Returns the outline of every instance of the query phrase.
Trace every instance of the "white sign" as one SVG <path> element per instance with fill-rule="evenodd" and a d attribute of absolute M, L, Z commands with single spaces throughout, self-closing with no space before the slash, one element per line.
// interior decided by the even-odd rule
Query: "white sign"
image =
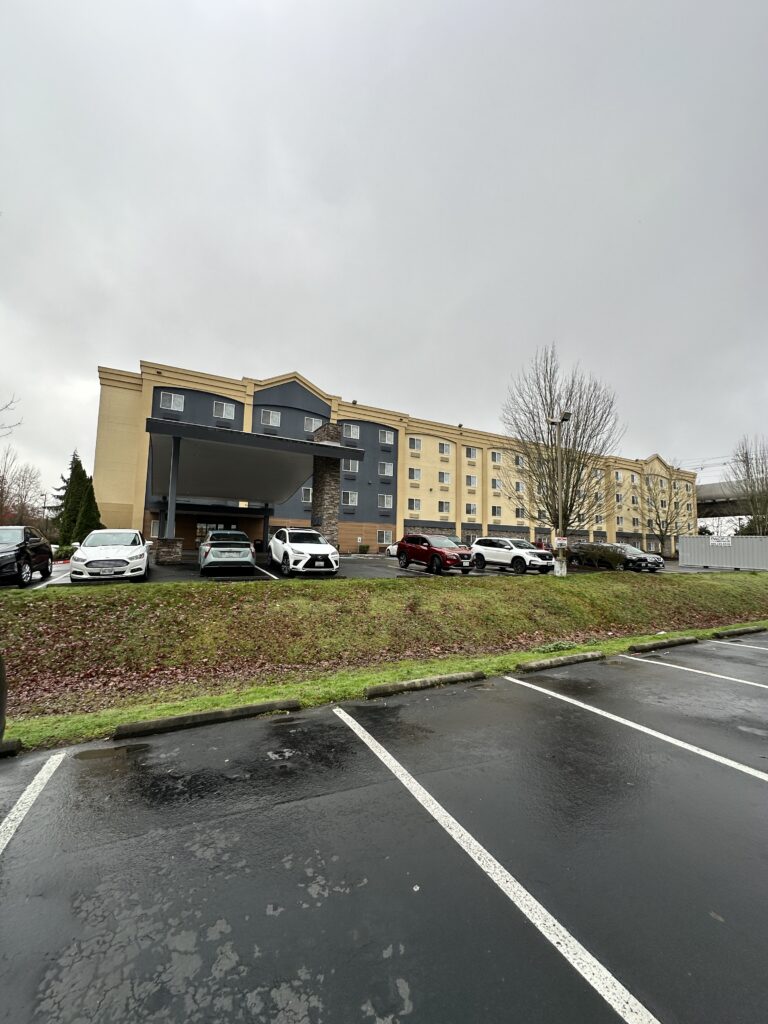
<path fill-rule="evenodd" d="M 732 547 L 732 537 L 720 537 L 710 536 L 710 546 L 715 546 Z"/>
<path fill-rule="evenodd" d="M 555 549 L 566 549 L 568 546 L 568 541 L 567 537 L 555 537 Z"/>

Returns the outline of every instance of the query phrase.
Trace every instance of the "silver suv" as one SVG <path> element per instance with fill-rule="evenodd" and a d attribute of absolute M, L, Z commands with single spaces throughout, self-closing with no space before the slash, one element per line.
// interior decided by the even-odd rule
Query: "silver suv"
<path fill-rule="evenodd" d="M 537 548 L 527 540 L 502 537 L 481 537 L 474 542 L 471 547 L 477 569 L 482 570 L 486 567 L 496 567 L 503 571 L 509 568 L 513 573 L 521 575 L 532 569 L 544 574 L 554 570 L 554 558 L 551 552 Z"/>
<path fill-rule="evenodd" d="M 200 545 L 198 556 L 200 575 L 204 576 L 210 573 L 219 573 L 233 568 L 250 569 L 252 573 L 256 574 L 255 548 L 248 536 L 241 530 L 210 530 Z"/>

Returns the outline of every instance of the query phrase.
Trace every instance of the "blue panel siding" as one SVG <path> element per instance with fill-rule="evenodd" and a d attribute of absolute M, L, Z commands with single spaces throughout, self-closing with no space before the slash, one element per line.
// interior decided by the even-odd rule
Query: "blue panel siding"
<path fill-rule="evenodd" d="M 383 444 L 379 439 L 379 430 L 393 430 L 388 425 L 348 419 L 338 421 L 342 424 L 353 423 L 360 427 L 360 438 L 355 440 L 342 438 L 342 443 L 350 448 L 348 458 L 355 459 L 355 446 L 364 450 L 365 456 L 356 474 L 341 470 L 341 491 L 357 491 L 358 503 L 356 507 L 340 506 L 340 522 L 348 520 L 380 524 L 381 528 L 395 527 L 397 515 L 398 431 L 393 429 L 394 439 L 393 444 Z M 378 474 L 379 462 L 392 462 L 393 474 L 390 478 Z M 378 494 L 392 495 L 392 509 L 378 508 Z"/>
<path fill-rule="evenodd" d="M 242 431 L 244 422 L 244 404 L 227 397 L 208 392 L 165 385 L 167 386 L 155 386 L 153 390 L 152 417 L 208 426 L 220 427 Z M 180 413 L 160 408 L 160 396 L 162 391 L 184 396 L 184 409 Z M 214 417 L 214 401 L 221 401 L 234 405 L 234 420 L 228 420 Z"/>

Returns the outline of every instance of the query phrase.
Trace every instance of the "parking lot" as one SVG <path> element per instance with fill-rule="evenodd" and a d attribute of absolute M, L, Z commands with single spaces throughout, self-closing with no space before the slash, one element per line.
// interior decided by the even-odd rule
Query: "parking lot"
<path fill-rule="evenodd" d="M 262 1022 L 296 1024 L 502 1021 L 736 1024 L 766 1020 L 765 942 L 768 937 L 768 891 L 764 883 L 768 834 L 768 634 L 521 676 L 177 733 L 116 747 L 109 743 L 0 763 L 0 971 L 6 1019 L 68 1024 L 106 1021 Z"/>

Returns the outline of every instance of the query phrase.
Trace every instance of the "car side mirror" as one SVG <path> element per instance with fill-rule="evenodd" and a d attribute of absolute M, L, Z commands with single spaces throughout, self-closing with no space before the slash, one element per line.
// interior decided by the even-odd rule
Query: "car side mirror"
<path fill-rule="evenodd" d="M 73 542 L 72 547 L 75 549 L 79 548 L 81 546 L 80 543 L 81 542 Z"/>
<path fill-rule="evenodd" d="M 145 543 L 146 547 L 148 548 L 152 548 L 153 546 L 153 541 L 151 540 L 147 540 Z"/>

